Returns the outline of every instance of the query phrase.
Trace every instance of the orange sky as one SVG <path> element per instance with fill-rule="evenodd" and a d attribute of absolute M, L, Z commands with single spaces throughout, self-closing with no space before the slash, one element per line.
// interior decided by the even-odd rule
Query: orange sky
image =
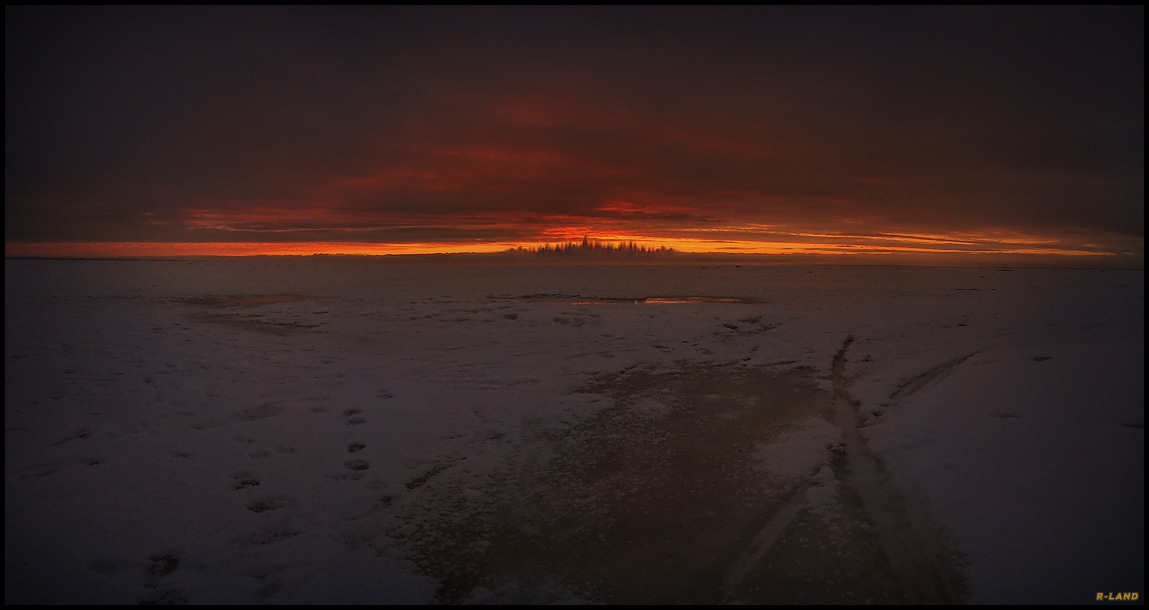
<path fill-rule="evenodd" d="M 1036 259 L 1055 264 L 1057 259 L 1078 260 L 1077 264 L 1111 266 L 1142 266 L 1143 262 L 1133 255 L 1021 236 L 979 235 L 899 235 L 877 236 L 841 235 L 793 235 L 788 241 L 729 240 L 698 238 L 651 237 L 641 235 L 595 234 L 591 239 L 609 244 L 631 243 L 651 249 L 663 247 L 685 254 L 719 253 L 724 254 L 794 256 L 821 256 L 845 263 L 856 257 L 873 263 L 875 257 L 883 257 L 894 263 L 904 262 L 912 256 L 918 264 L 935 259 L 943 264 L 999 264 L 1013 257 L 1019 262 Z M 73 242 L 6 244 L 6 256 L 48 258 L 133 258 L 230 256 L 386 255 L 474 253 L 499 253 L 515 248 L 536 248 L 565 242 L 501 242 L 478 243 L 422 242 L 389 243 L 349 242 Z"/>

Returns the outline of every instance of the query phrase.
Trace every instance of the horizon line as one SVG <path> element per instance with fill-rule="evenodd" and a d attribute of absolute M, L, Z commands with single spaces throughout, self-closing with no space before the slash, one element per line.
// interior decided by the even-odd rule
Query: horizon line
<path fill-rule="evenodd" d="M 343 242 L 288 242 L 283 244 L 235 242 L 64 242 L 5 244 L 5 260 L 39 260 L 190 261 L 252 259 L 285 259 L 319 261 L 431 261 L 539 263 L 655 263 L 730 262 L 754 264 L 864 265 L 970 267 L 1008 266 L 1062 268 L 1144 269 L 1143 253 L 1127 252 L 1069 251 L 1051 248 L 1018 248 L 995 250 L 898 247 L 869 247 L 853 245 L 787 243 L 776 249 L 681 250 L 664 246 L 647 246 L 634 241 L 596 240 L 585 237 L 580 241 L 552 242 L 540 244 L 483 244 L 487 249 L 475 249 L 476 245 L 442 244 L 402 244 L 398 251 L 387 251 L 386 247 L 395 244 L 350 244 Z"/>

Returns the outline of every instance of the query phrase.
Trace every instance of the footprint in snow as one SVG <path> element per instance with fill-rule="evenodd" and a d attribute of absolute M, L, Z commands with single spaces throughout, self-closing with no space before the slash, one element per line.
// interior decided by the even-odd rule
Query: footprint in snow
<path fill-rule="evenodd" d="M 261 481 L 258 476 L 245 472 L 241 472 L 231 475 L 231 477 L 234 481 L 234 489 L 238 490 L 259 485 Z"/>
<path fill-rule="evenodd" d="M 161 578 L 175 572 L 179 567 L 179 559 L 177 555 L 173 553 L 157 553 L 149 556 L 149 564 L 147 570 L 148 575 L 153 578 Z"/>
<path fill-rule="evenodd" d="M 287 506 L 287 501 L 283 498 L 272 498 L 259 499 L 249 502 L 247 506 L 248 510 L 255 513 L 259 513 L 273 511 Z"/>

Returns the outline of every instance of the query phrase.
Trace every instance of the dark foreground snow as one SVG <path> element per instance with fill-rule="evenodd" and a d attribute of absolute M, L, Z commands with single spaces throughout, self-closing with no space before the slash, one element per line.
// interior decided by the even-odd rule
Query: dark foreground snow
<path fill-rule="evenodd" d="M 256 262 L 9 261 L 5 271 L 5 589 L 6 603 L 585 602 L 1089 602 L 1100 592 L 1144 591 L 1144 273 L 1120 271 L 734 266 L 424 266 Z"/>

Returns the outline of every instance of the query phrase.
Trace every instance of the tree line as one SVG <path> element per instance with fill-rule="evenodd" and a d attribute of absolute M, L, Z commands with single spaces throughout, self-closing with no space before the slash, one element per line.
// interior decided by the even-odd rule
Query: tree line
<path fill-rule="evenodd" d="M 585 236 L 581 242 L 571 242 L 556 244 L 547 244 L 535 247 L 518 247 L 510 248 L 507 253 L 515 255 L 562 256 L 576 257 L 583 256 L 606 257 L 614 256 L 621 257 L 648 257 L 669 256 L 674 254 L 674 250 L 665 246 L 651 247 L 637 244 L 633 241 L 616 243 L 591 240 Z"/>

